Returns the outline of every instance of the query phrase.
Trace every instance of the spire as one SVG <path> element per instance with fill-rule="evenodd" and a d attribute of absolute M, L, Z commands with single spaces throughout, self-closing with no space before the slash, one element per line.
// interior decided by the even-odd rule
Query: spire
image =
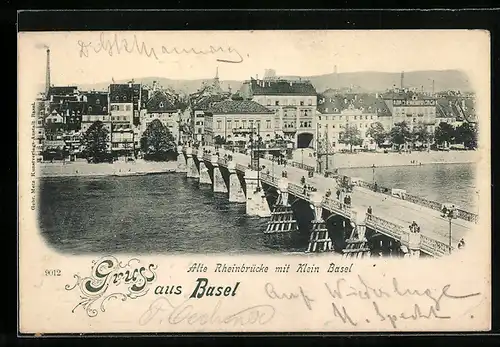
<path fill-rule="evenodd" d="M 48 95 L 50 86 L 50 50 L 47 46 L 46 54 L 47 52 L 47 60 L 46 65 L 47 63 L 46 70 L 46 91 L 45 89 L 46 95 Z"/>
<path fill-rule="evenodd" d="M 216 72 L 215 79 L 216 79 L 220 78 L 218 76 L 218 65 L 216 68 Z"/>
<path fill-rule="evenodd" d="M 404 87 L 404 71 L 402 71 L 401 74 L 400 88 L 403 89 Z"/>

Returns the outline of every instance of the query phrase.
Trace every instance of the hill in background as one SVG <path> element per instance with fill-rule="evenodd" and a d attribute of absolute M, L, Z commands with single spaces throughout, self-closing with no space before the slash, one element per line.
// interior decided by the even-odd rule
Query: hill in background
<path fill-rule="evenodd" d="M 352 87 L 355 91 L 364 92 L 380 92 L 386 90 L 394 85 L 399 86 L 401 73 L 374 72 L 368 71 L 369 72 L 335 73 L 313 76 L 300 76 L 303 79 L 309 79 L 319 93 L 329 88 L 347 88 Z M 466 92 L 473 91 L 467 76 L 464 72 L 456 70 L 449 70 L 431 71 L 419 71 L 405 72 L 404 77 L 404 87 L 423 87 L 425 91 L 432 91 L 432 80 L 434 80 L 434 87 L 436 92 L 447 90 L 458 90 Z M 169 87 L 183 94 L 190 94 L 196 92 L 204 81 L 212 81 L 208 79 L 184 80 L 172 79 L 157 77 L 148 77 L 144 78 L 134 78 L 135 81 L 150 85 L 156 80 L 160 86 Z M 221 80 L 220 83 L 223 90 L 228 90 L 229 86 L 233 92 L 237 91 L 241 86 L 244 81 L 230 80 Z M 83 90 L 106 90 L 111 81 L 94 84 L 83 84 L 78 86 Z M 115 83 L 125 83 L 129 80 L 116 80 Z M 281 76 L 284 78 L 299 78 L 299 76 Z"/>

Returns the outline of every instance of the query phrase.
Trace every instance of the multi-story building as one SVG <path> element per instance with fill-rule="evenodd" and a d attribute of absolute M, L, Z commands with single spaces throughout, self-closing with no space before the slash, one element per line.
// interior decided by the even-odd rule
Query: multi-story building
<path fill-rule="evenodd" d="M 77 87 L 75 86 L 53 86 L 48 89 L 47 97 L 50 103 L 50 115 L 54 114 L 54 111 L 63 118 L 63 122 L 65 130 L 70 131 L 77 131 L 80 129 L 81 125 L 83 106 L 82 96 Z"/>
<path fill-rule="evenodd" d="M 201 95 L 191 100 L 191 113 L 192 115 L 191 126 L 194 132 L 193 136 L 195 141 L 202 143 L 206 143 L 205 122 L 205 113 L 210 107 L 212 105 L 218 102 L 228 99 L 228 96 L 224 94 L 216 94 L 212 95 Z"/>
<path fill-rule="evenodd" d="M 232 93 L 222 90 L 218 76 L 218 69 L 215 76 L 212 80 L 204 82 L 198 91 L 189 96 L 190 126 L 192 130 L 192 136 L 193 140 L 202 144 L 206 142 L 205 125 L 205 113 L 214 103 L 229 99 Z"/>
<path fill-rule="evenodd" d="M 175 95 L 171 94 L 164 90 L 155 90 L 149 99 L 146 103 L 146 112 L 142 114 L 140 124 L 141 134 L 145 131 L 151 122 L 156 119 L 160 120 L 163 125 L 172 133 L 176 143 L 180 140 L 180 130 L 179 126 L 180 118 L 180 111 L 177 104 L 177 99 Z"/>
<path fill-rule="evenodd" d="M 292 140 L 297 148 L 315 147 L 316 120 L 317 98 L 317 93 L 310 81 L 304 80 L 288 80 L 277 78 L 269 78 L 263 80 L 255 79 L 245 82 L 240 92 L 243 97 L 254 101 L 274 112 L 273 127 L 274 132 L 287 140 Z"/>
<path fill-rule="evenodd" d="M 372 123 L 379 122 L 379 116 L 384 110 L 384 102 L 380 99 L 378 99 L 378 95 L 364 94 L 335 94 L 327 96 L 321 95 L 319 100 L 318 111 L 318 137 L 323 142 L 327 139 L 329 147 L 338 147 L 343 133 L 348 126 L 354 126 L 359 130 L 360 136 L 364 142 L 363 146 L 368 147 L 372 142 L 366 133 Z"/>
<path fill-rule="evenodd" d="M 408 91 L 407 89 L 397 89 L 383 95 L 383 98 L 392 115 L 392 123 L 387 131 L 394 126 L 394 124 L 403 122 L 407 123 L 411 130 L 417 124 L 424 124 L 430 132 L 434 132 L 436 123 L 436 100 L 434 97 L 412 91 Z"/>
<path fill-rule="evenodd" d="M 213 145 L 217 136 L 223 139 L 228 143 L 236 145 L 243 146 L 247 144 L 252 134 L 259 134 L 264 142 L 268 142 L 275 137 L 275 129 L 274 125 L 275 119 L 275 112 L 254 101 L 248 100 L 226 100 L 212 104 L 205 113 L 205 140 L 208 144 Z"/>
<path fill-rule="evenodd" d="M 98 121 L 102 122 L 103 126 L 108 132 L 108 143 L 107 147 L 108 151 L 111 151 L 111 119 L 110 112 L 108 104 L 108 92 L 96 92 L 92 91 L 83 93 L 82 100 L 84 101 L 84 105 L 81 126 L 81 134 L 83 135 L 87 132 L 91 125 Z"/>
<path fill-rule="evenodd" d="M 118 156 L 123 155 L 131 155 L 137 150 L 134 132 L 134 123 L 139 124 L 140 117 L 141 85 L 132 82 L 125 84 L 111 84 L 109 87 L 109 101 L 111 128 L 111 149 L 114 154 Z"/>

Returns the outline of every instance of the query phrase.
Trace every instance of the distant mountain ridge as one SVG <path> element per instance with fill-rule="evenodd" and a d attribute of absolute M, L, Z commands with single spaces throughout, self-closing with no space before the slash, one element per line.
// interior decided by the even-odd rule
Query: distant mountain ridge
<path fill-rule="evenodd" d="M 381 92 L 393 87 L 395 85 L 400 87 L 401 74 L 385 72 L 368 71 L 364 72 L 333 73 L 314 76 L 282 76 L 281 78 L 299 78 L 310 80 L 313 85 L 319 93 L 331 88 L 348 88 L 353 87 L 353 90 L 359 92 Z M 404 86 L 420 88 L 423 86 L 425 91 L 432 91 L 432 82 L 434 79 L 434 88 L 435 92 L 446 90 L 458 90 L 466 92 L 473 91 L 467 76 L 464 72 L 457 70 L 430 70 L 426 71 L 412 71 L 404 73 Z M 209 82 L 213 79 L 199 79 L 193 80 L 171 79 L 159 77 L 147 77 L 145 78 L 134 78 L 135 82 L 138 82 L 152 86 L 153 81 L 157 81 L 158 85 L 165 87 L 169 87 L 183 94 L 190 94 L 195 92 L 199 89 L 203 82 Z M 221 89 L 228 91 L 230 87 L 233 92 L 239 90 L 244 81 L 234 80 L 220 80 Z M 113 82 L 109 81 L 93 84 L 81 84 L 77 86 L 83 90 L 106 90 L 108 85 Z M 125 83 L 130 80 L 116 80 L 115 83 Z"/>

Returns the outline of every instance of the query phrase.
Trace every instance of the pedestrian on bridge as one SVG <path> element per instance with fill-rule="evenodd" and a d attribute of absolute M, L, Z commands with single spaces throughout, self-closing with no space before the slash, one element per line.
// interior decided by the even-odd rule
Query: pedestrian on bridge
<path fill-rule="evenodd" d="M 325 196 L 328 197 L 332 196 L 331 195 L 331 191 L 329 188 L 326 192 Z"/>
<path fill-rule="evenodd" d="M 340 200 L 340 195 L 341 193 L 339 189 L 338 188 L 336 192 L 337 200 Z"/>
<path fill-rule="evenodd" d="M 372 213 L 372 208 L 370 205 L 367 210 L 367 212 L 370 216 Z"/>
<path fill-rule="evenodd" d="M 300 180 L 300 181 L 302 185 L 305 185 L 305 178 L 303 175 Z"/>

